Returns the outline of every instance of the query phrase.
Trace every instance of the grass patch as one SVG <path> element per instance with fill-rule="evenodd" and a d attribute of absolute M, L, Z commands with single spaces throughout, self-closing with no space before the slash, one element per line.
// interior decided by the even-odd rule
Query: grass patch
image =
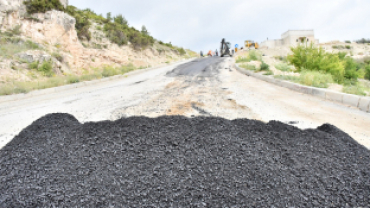
<path fill-rule="evenodd" d="M 268 70 L 262 75 L 274 75 L 273 71 L 269 70 Z"/>
<path fill-rule="evenodd" d="M 240 56 L 236 59 L 236 63 L 242 63 L 249 62 L 252 61 L 248 58 L 250 57 L 244 57 Z"/>
<path fill-rule="evenodd" d="M 274 76 L 275 78 L 290 81 L 304 85 L 322 88 L 327 88 L 329 85 L 329 83 L 333 83 L 333 79 L 331 75 L 322 72 L 314 71 L 302 71 L 300 75 L 301 76 L 282 75 L 278 75 Z"/>
<path fill-rule="evenodd" d="M 243 57 L 241 56 L 240 56 L 236 59 L 236 63 L 243 63 L 253 61 L 262 61 L 262 54 L 259 52 L 255 50 L 250 50 L 252 51 L 249 51 L 248 55 Z"/>
<path fill-rule="evenodd" d="M 327 88 L 329 84 L 334 82 L 332 76 L 332 75 L 325 73 L 317 71 L 302 71 L 299 77 L 299 82 L 304 85 L 322 88 Z"/>
<path fill-rule="evenodd" d="M 80 80 L 78 76 L 73 75 L 69 75 L 66 80 L 68 84 L 69 82 L 71 84 L 80 82 Z"/>
<path fill-rule="evenodd" d="M 344 88 L 343 86 L 342 92 L 350 94 L 365 96 L 370 95 L 370 82 L 366 81 L 362 81 L 346 80 L 344 83 Z"/>
<path fill-rule="evenodd" d="M 5 44 L 1 44 L 0 49 L 0 56 L 7 58 L 13 58 L 14 55 L 23 51 L 24 51 L 28 50 L 27 46 L 23 44 L 19 44 L 7 43 Z"/>
<path fill-rule="evenodd" d="M 95 69 L 90 73 L 87 72 L 83 75 L 79 76 L 73 75 L 53 77 L 48 78 L 45 80 L 41 81 L 15 82 L 8 81 L 7 83 L 0 83 L 0 95 L 7 95 L 23 93 L 27 93 L 33 90 L 43 89 L 60 86 L 68 84 L 77 83 L 83 81 L 88 81 L 105 77 L 113 76 L 119 74 L 124 74 L 128 72 L 137 69 L 131 64 L 127 64 L 129 65 L 124 65 L 119 67 L 105 66 L 101 69 Z M 48 71 L 49 65 L 48 67 L 49 62 L 45 62 L 41 65 L 35 61 L 35 65 L 37 63 L 36 67 L 34 67 L 40 73 L 46 73 L 51 71 Z M 33 78 L 37 78 L 36 73 L 33 72 L 36 70 L 32 70 Z"/>
<path fill-rule="evenodd" d="M 275 75 L 274 78 L 282 80 L 290 81 L 292 82 L 299 83 L 299 76 L 283 75 Z"/>
<path fill-rule="evenodd" d="M 239 67 L 249 70 L 251 70 L 256 71 L 256 67 L 254 65 L 246 64 L 240 64 Z"/>
<path fill-rule="evenodd" d="M 25 41 L 21 39 L 16 37 L 17 38 L 7 37 L 2 37 L 1 35 L 0 40 L 0 57 L 11 58 L 13 58 L 14 55 L 21 52 L 29 50 L 33 50 L 40 49 L 39 45 L 29 40 Z"/>
<path fill-rule="evenodd" d="M 357 84 L 344 85 L 344 88 L 343 86 L 342 92 L 349 94 L 359 95 L 364 96 L 366 96 L 365 90 L 363 86 L 359 83 L 355 83 Z"/>
<path fill-rule="evenodd" d="M 281 71 L 288 72 L 289 72 L 293 71 L 290 65 L 286 63 L 279 63 L 275 65 L 275 68 Z"/>

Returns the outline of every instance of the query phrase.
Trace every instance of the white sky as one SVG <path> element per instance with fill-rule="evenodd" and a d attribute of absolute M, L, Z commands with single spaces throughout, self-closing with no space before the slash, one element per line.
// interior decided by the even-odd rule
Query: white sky
<path fill-rule="evenodd" d="M 370 0 L 242 0 L 116 0 L 69 0 L 69 4 L 81 9 L 89 8 L 98 14 L 105 16 L 107 12 L 112 12 L 112 15 L 122 14 L 128 21 L 130 25 L 140 30 L 142 25 L 145 25 L 152 36 L 157 39 L 166 42 L 172 41 L 172 44 L 197 51 L 205 51 L 218 49 L 222 38 L 234 44 L 242 45 L 246 39 L 262 42 L 267 39 L 280 39 L 281 34 L 288 30 L 301 29 L 314 29 L 315 37 L 321 42 L 333 40 L 354 40 L 362 38 L 370 38 Z"/>

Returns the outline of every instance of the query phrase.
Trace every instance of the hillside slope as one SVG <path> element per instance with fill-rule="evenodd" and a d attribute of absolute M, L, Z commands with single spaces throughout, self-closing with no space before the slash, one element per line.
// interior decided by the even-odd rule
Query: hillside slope
<path fill-rule="evenodd" d="M 196 53 L 187 50 L 182 54 L 174 47 L 163 44 L 157 41 L 146 47 L 135 47 L 129 42 L 120 46 L 110 41 L 106 34 L 101 28 L 103 25 L 95 22 L 94 20 L 89 20 L 89 32 L 92 36 L 89 40 L 78 37 L 78 32 L 76 29 L 76 19 L 70 15 L 62 11 L 53 10 L 42 13 L 27 13 L 27 9 L 22 0 L 18 1 L 6 0 L 0 0 L 0 44 L 0 80 L 3 85 L 15 81 L 33 81 L 44 80 L 54 76 L 81 75 L 94 69 L 106 67 L 120 67 L 130 65 L 136 68 L 145 68 L 190 57 Z M 64 0 L 60 2 L 67 8 L 68 1 Z"/>

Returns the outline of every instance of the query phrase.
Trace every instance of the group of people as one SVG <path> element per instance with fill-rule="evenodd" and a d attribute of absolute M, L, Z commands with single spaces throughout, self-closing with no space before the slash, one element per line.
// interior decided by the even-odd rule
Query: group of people
<path fill-rule="evenodd" d="M 218 56 L 218 52 L 216 48 L 215 52 L 214 52 L 210 50 L 207 55 L 208 56 Z M 203 55 L 203 51 L 200 51 L 200 57 L 201 57 L 205 56 Z"/>

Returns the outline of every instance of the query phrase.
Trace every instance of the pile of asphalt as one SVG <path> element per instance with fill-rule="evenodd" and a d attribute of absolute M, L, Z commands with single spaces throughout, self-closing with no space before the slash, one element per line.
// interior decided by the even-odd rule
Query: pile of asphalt
<path fill-rule="evenodd" d="M 124 118 L 119 120 L 80 124 L 73 116 L 66 114 L 51 114 L 41 118 L 25 129 L 0 151 L 0 207 L 200 207 L 370 207 L 370 151 L 360 145 L 345 133 L 333 126 L 326 124 L 316 129 L 302 130 L 295 127 L 274 121 L 267 123 L 246 119 L 228 120 L 220 118 L 208 117 L 187 118 L 178 116 L 153 118 L 138 117 Z"/>

